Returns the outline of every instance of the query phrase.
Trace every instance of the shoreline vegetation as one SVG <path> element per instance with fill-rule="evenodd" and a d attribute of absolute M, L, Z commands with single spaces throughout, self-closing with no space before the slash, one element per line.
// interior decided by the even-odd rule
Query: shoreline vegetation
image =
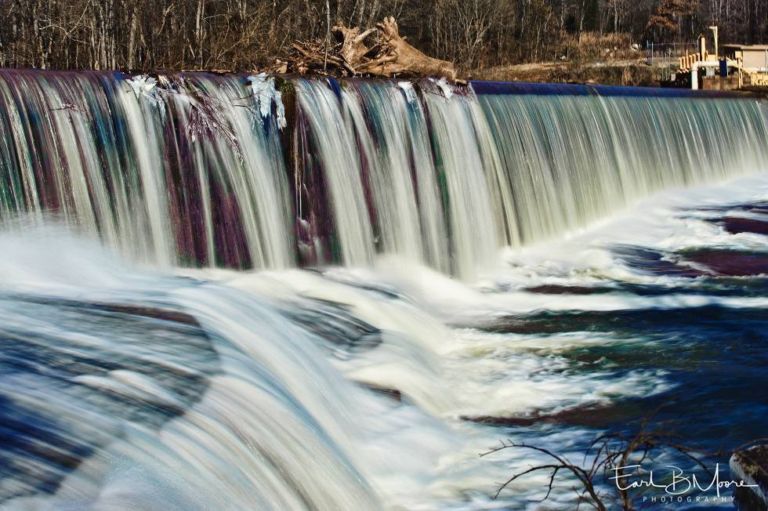
<path fill-rule="evenodd" d="M 345 69 L 352 74 L 432 75 L 484 80 L 595 83 L 618 85 L 656 85 L 669 78 L 669 68 L 654 60 L 654 51 L 671 62 L 687 50 L 694 51 L 693 41 L 712 24 L 718 24 L 721 42 L 768 43 L 768 4 L 761 0 L 727 0 L 719 3 L 702 0 L 480 0 L 334 0 L 103 0 L 33 0 L 0 2 L 0 18 L 9 21 L 0 26 L 0 68 L 124 70 L 138 73 L 192 70 L 227 72 L 284 72 L 296 58 L 297 48 L 311 49 L 315 57 L 322 56 L 322 71 L 326 71 L 337 47 L 354 40 L 359 47 L 341 49 L 364 52 L 356 56 L 368 63 L 360 69 Z M 403 69 L 390 59 L 403 59 L 400 49 L 416 52 L 420 64 Z M 385 48 L 390 33 L 385 29 L 390 19 L 395 22 L 395 50 Z M 377 62 L 380 73 L 372 72 L 371 62 Z M 446 64 L 455 68 L 455 73 L 441 68 Z"/>

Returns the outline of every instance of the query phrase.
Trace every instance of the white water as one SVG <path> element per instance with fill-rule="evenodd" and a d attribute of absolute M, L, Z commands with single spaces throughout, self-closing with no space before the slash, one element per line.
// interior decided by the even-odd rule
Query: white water
<path fill-rule="evenodd" d="M 23 75 L 0 80 L 2 102 L 2 205 L 8 225 L 0 236 L 0 321 L 6 359 L 0 378 L 0 396 L 35 416 L 26 420 L 41 458 L 0 446 L 9 468 L 0 467 L 0 509 L 322 509 L 482 509 L 535 507 L 548 482 L 543 474 L 512 486 L 499 502 L 491 499 L 498 483 L 536 458 L 513 450 L 491 458 L 478 457 L 507 432 L 463 419 L 483 417 L 518 418 L 652 395 L 670 387 L 665 371 L 647 368 L 618 373 L 608 366 L 576 372 L 568 354 L 584 346 L 620 342 L 605 333 L 493 334 L 474 327 L 543 310 L 597 311 L 717 304 L 733 307 L 768 304 L 764 298 L 682 295 L 550 295 L 525 292 L 530 285 L 663 281 L 675 278 L 641 275 L 618 262 L 607 247 L 624 242 L 669 249 L 703 245 L 763 247 L 763 236 L 729 234 L 702 219 L 678 217 L 675 207 L 768 199 L 768 183 L 763 175 L 705 189 L 677 188 L 586 230 L 584 226 L 664 188 L 693 186 L 764 169 L 765 108 L 751 101 L 642 98 L 480 96 L 443 86 L 424 85 L 414 101 L 413 90 L 394 84 L 350 84 L 337 92 L 323 82 L 296 81 L 298 115 L 312 144 L 289 175 L 280 143 L 279 120 L 264 114 L 263 96 L 241 101 L 245 82 L 201 76 L 163 90 L 107 79 L 109 94 L 98 77 L 54 76 L 47 81 Z M 295 269 L 294 219 L 312 233 L 314 246 L 328 245 L 338 256 L 309 263 L 343 263 L 317 272 Z M 594 432 L 536 424 L 523 434 L 565 453 Z M 155 318 L 106 304 L 185 313 L 192 321 Z M 271 271 L 238 272 L 213 267 L 250 265 Z M 311 181 L 320 174 L 326 196 L 314 195 Z M 35 485 L 48 477 L 61 483 L 45 491 Z M 366 387 L 399 391 L 401 402 Z M 557 507 L 571 506 L 566 482 Z M 639 338 L 619 341 L 645 347 L 654 341 Z M 181 263 L 212 268 L 180 270 Z"/>
<path fill-rule="evenodd" d="M 768 179 L 760 177 L 683 193 L 677 190 L 658 196 L 622 216 L 558 242 L 497 254 L 508 266 L 481 286 L 469 286 L 425 268 L 382 256 L 371 269 L 333 269 L 324 275 L 298 270 L 275 272 L 185 271 L 188 278 L 128 268 L 94 244 L 55 228 L 0 236 L 3 332 L 56 339 L 60 353 L 127 353 L 166 368 L 151 374 L 125 370 L 77 378 L 76 388 L 102 389 L 145 403 L 180 403 L 162 374 L 169 370 L 201 375 L 209 382 L 200 400 L 159 428 L 113 415 L 82 391 L 61 392 L 1 376 L 0 385 L 17 400 L 50 413 L 99 448 L 74 471 L 61 474 L 66 479 L 54 495 L 9 499 L 0 505 L 4 509 L 184 509 L 435 509 L 488 509 L 523 506 L 540 496 L 547 481 L 535 476 L 511 487 L 499 502 L 490 500 L 496 484 L 509 473 L 532 462 L 531 454 L 511 451 L 492 458 L 477 457 L 501 437 L 504 431 L 461 421 L 460 416 L 516 416 L 612 402 L 632 396 L 647 396 L 669 388 L 663 371 L 637 370 L 618 378 L 608 369 L 572 374 L 566 353 L 585 345 L 617 342 L 609 336 L 580 332 L 549 335 L 492 334 L 446 325 L 544 309 L 597 310 L 665 306 L 659 298 L 532 295 L 520 288 L 538 283 L 583 284 L 611 278 L 626 281 L 648 279 L 611 262 L 605 247 L 625 240 L 661 248 L 721 245 L 765 246 L 761 236 L 728 235 L 700 220 L 670 216 L 676 208 L 768 199 Z M 17 304 L 15 296 L 64 298 L 82 303 L 122 303 L 184 311 L 194 317 L 208 334 L 218 361 L 196 367 L 183 357 L 197 357 L 193 341 L 187 353 L 163 350 L 160 336 L 143 345 L 143 329 L 126 335 L 100 326 L 103 319 L 72 323 L 63 308 L 61 318 L 37 315 L 34 306 Z M 321 339 L 308 325 L 343 324 L 345 316 L 367 323 L 381 332 L 381 343 L 371 350 L 353 351 Z M 585 431 L 534 427 L 537 442 L 566 452 Z M 399 389 L 404 398 L 401 404 L 352 383 Z M 565 491 L 555 496 L 554 507 L 566 509 L 569 501 Z M 709 298 L 725 305 L 744 306 L 744 299 Z M 285 312 L 308 313 L 311 323 L 298 322 Z M 663 297 L 674 307 L 696 297 Z M 506 293 L 486 292 L 490 285 L 512 287 Z"/>
<path fill-rule="evenodd" d="M 217 231 L 231 229 L 234 222 L 241 223 L 247 253 L 237 256 L 253 266 L 279 268 L 295 265 L 287 174 L 280 145 L 278 126 L 285 118 L 273 119 L 271 99 L 257 98 L 239 80 L 217 80 L 201 75 L 190 78 L 174 77 L 173 82 L 161 77 L 162 88 L 154 82 L 118 80 L 111 75 L 51 74 L 46 79 L 29 72 L 0 77 L 0 100 L 2 107 L 0 158 L 4 171 L 0 203 L 5 219 L 17 212 L 41 222 L 44 215 L 53 214 L 86 233 L 99 235 L 109 244 L 136 260 L 167 266 L 194 263 L 212 266 L 233 264 L 217 253 L 214 241 Z M 199 254 L 190 254 L 193 237 L 205 247 Z M 277 114 L 283 108 L 277 97 Z M 261 116 L 266 106 L 267 118 Z"/>
<path fill-rule="evenodd" d="M 98 248 L 53 230 L 21 237 L 6 235 L 0 241 L 8 256 L 3 260 L 4 293 L 73 299 L 86 303 L 131 303 L 183 310 L 197 319 L 212 339 L 221 369 L 205 374 L 209 385 L 201 400 L 157 430 L 139 421 L 124 421 L 81 391 L 58 392 L 0 377 L 3 388 L 19 401 L 53 415 L 76 436 L 84 436 L 99 448 L 73 472 L 68 473 L 55 495 L 15 498 L 0 504 L 1 509 L 122 509 L 126 506 L 141 510 L 194 509 L 354 509 L 494 506 L 487 497 L 508 468 L 504 462 L 480 460 L 476 455 L 495 442 L 496 432 L 457 420 L 460 414 L 508 413 L 566 404 L 569 395 L 582 402 L 605 399 L 600 374 L 579 382 L 525 381 L 541 360 L 514 346 L 515 338 L 489 338 L 450 329 L 412 303 L 330 281 L 305 272 L 220 276 L 217 283 L 179 281 L 169 276 L 137 272 L 119 265 Z M 282 308 L 313 310 L 309 297 L 350 304 L 353 315 L 383 330 L 383 344 L 373 351 L 345 359 L 329 358 L 320 340 L 279 313 Z M 75 324 L 52 317 L 35 317 L 34 308 L 25 310 L 7 299 L 0 308 L 6 334 L 9 330 L 58 339 L 60 353 L 122 353 L 131 345 L 98 322 Z M 166 387 L 162 371 L 150 375 L 122 369 L 99 376 L 78 376 L 75 388 L 90 388 L 142 402 L 150 414 L 152 403 L 179 403 L 178 398 Z M 185 355 L 162 349 L 156 338 L 133 355 L 171 371 L 199 372 L 182 364 Z M 351 380 L 401 390 L 407 402 L 400 405 L 353 384 Z M 638 375 L 638 381 L 616 382 L 616 389 L 639 393 L 649 378 Z M 492 346 L 509 351 L 502 360 L 484 360 L 481 354 Z M 55 271 L 45 249 L 55 244 L 61 257 Z M 467 491 L 473 497 L 462 504 L 461 493 Z M 491 381 L 496 395 L 488 400 Z M 509 373 L 503 366 L 521 368 Z M 502 370 L 506 381 L 497 381 Z"/>
<path fill-rule="evenodd" d="M 471 281 L 494 267 L 496 250 L 554 238 L 671 186 L 694 186 L 758 171 L 766 156 L 766 112 L 764 104 L 751 99 L 515 95 L 474 94 L 473 90 L 440 83 L 304 80 L 277 84 L 272 77 L 220 77 L 202 74 L 127 79 L 119 75 L 4 71 L 0 75 L 0 179 L 0 206 L 4 220 L 19 214 L 40 224 L 51 215 L 139 261 L 162 266 L 278 268 L 334 264 L 365 267 L 379 254 L 393 255 Z M 282 91 L 290 91 L 287 116 Z"/>

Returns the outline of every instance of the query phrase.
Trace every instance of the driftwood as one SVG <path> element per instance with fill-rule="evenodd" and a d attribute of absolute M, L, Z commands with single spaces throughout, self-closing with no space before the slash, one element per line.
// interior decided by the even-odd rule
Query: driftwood
<path fill-rule="evenodd" d="M 277 60 L 270 71 L 279 72 L 312 73 L 342 76 L 356 76 L 363 75 L 383 77 L 408 76 L 424 76 L 443 77 L 456 82 L 456 71 L 453 63 L 429 57 L 408 43 L 399 33 L 398 25 L 393 17 L 387 17 L 375 27 L 364 30 L 358 27 L 333 26 L 332 33 L 335 39 L 330 44 L 323 40 L 297 42 L 293 44 L 290 55 L 285 60 Z"/>

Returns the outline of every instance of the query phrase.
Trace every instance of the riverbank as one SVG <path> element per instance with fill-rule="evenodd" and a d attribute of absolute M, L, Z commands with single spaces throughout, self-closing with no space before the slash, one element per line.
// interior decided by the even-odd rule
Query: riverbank
<path fill-rule="evenodd" d="M 507 66 L 501 66 L 472 71 L 472 78 L 481 80 L 500 81 L 516 81 L 562 83 L 589 83 L 611 85 L 636 86 L 659 86 L 668 75 L 668 69 L 657 66 L 648 65 L 643 59 L 582 63 L 562 62 L 550 62 L 530 63 Z"/>

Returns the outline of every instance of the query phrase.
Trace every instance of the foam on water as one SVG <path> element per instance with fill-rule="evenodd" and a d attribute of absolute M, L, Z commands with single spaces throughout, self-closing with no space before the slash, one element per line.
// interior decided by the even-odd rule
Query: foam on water
<path fill-rule="evenodd" d="M 58 434 L 54 426 L 44 428 L 48 435 L 64 434 L 91 447 L 92 455 L 77 451 L 67 454 L 78 461 L 73 471 L 56 473 L 63 480 L 53 500 L 25 495 L 3 502 L 10 509 L 88 508 L 117 509 L 129 502 L 141 509 L 242 509 L 256 504 L 260 508 L 376 509 L 383 502 L 413 496 L 434 477 L 432 462 L 463 443 L 451 430 L 413 407 L 399 407 L 349 382 L 326 360 L 315 335 L 289 320 L 275 304 L 229 286 L 132 271 L 113 261 L 111 265 L 97 263 L 110 256 L 63 233 L 48 230 L 31 236 L 4 236 L 0 245 L 14 248 L 18 255 L 33 250 L 37 259 L 16 258 L 6 250 L 5 267 L 25 270 L 3 288 L 3 335 L 34 339 L 41 335 L 61 339 L 57 350 L 92 358 L 91 366 L 75 367 L 65 386 L 43 392 L 18 386 L 17 374 L 34 377 L 24 364 L 57 364 L 56 358 L 44 358 L 46 341 L 38 341 L 39 349 L 16 359 L 13 372 L 3 377 L 4 396 L 29 406 L 42 416 L 55 409 L 57 422 L 65 421 L 70 425 Z M 184 359 L 205 356 L 189 345 L 186 353 L 176 353 L 174 346 L 162 343 L 164 324 L 172 325 L 179 313 L 203 330 L 213 366 L 194 375 L 206 388 L 198 403 L 179 402 L 165 372 L 188 373 L 193 365 Z M 99 332 L 101 322 L 113 316 L 131 326 L 132 317 L 160 317 L 151 339 L 135 356 L 151 365 L 109 370 L 116 362 L 98 358 L 103 350 L 131 351 L 125 335 L 141 335 L 113 329 Z M 14 309 L 14 296 L 41 303 L 64 303 L 83 311 L 84 318 L 94 317 L 74 331 L 72 324 L 43 316 L 35 320 Z M 123 401 L 144 403 L 147 418 L 110 416 L 110 408 Z M 87 437 L 88 426 L 75 423 L 78 415 L 111 425 L 97 438 Z M 183 415 L 159 425 L 152 417 L 170 406 Z M 51 252 L 46 256 L 38 248 L 55 242 L 59 272 L 50 272 Z M 3 500 L 14 494 L 11 487 L 5 486 Z M 175 365 L 152 366 L 181 357 Z M 88 272 L 86 263 L 93 263 L 100 271 Z M 76 284 L 67 272 L 79 270 Z M 109 395 L 120 399 L 110 405 Z M 428 430 L 429 445 L 423 442 Z"/>
<path fill-rule="evenodd" d="M 370 281 L 353 283 L 301 271 L 252 274 L 196 272 L 183 278 L 129 269 L 97 247 L 60 230 L 48 229 L 19 235 L 5 234 L 0 243 L 6 249 L 4 294 L 22 295 L 33 299 L 76 304 L 88 318 L 90 309 L 108 303 L 113 313 L 99 313 L 76 334 L 70 324 L 43 317 L 33 322 L 4 307 L 5 331 L 27 336 L 40 329 L 85 356 L 95 348 L 131 352 L 125 337 L 118 330 L 105 334 L 100 322 L 113 315 L 131 325 L 133 314 L 150 314 L 146 310 L 177 311 L 195 320 L 213 350 L 215 366 L 192 371 L 190 359 L 205 356 L 193 350 L 177 354 L 171 345 L 147 344 L 136 356 L 159 367 L 150 371 L 129 365 L 104 371 L 96 366 L 70 378 L 71 388 L 26 396 L 9 380 L 6 394 L 44 413 L 48 407 L 67 419 L 68 435 L 83 439 L 94 451 L 81 459 L 73 471 L 60 472 L 61 482 L 53 497 L 31 495 L 4 501 L 7 509 L 60 509 L 67 506 L 117 510 L 129 502 L 138 509 L 241 509 L 259 501 L 259 508 L 371 509 L 399 504 L 409 509 L 428 509 L 440 501 L 446 508 L 468 498 L 462 506 L 493 506 L 486 496 L 509 469 L 529 457 L 511 453 L 491 462 L 476 456 L 497 440 L 496 431 L 464 422 L 460 416 L 523 414 L 532 410 L 552 410 L 656 391 L 663 385 L 663 374 L 644 373 L 613 382 L 609 371 L 574 377 L 562 372 L 565 362 L 558 359 L 544 339 L 539 347 L 532 338 L 484 334 L 449 328 L 402 291 Z M 326 335 L 285 314 L 303 309 L 323 322 L 323 303 L 337 306 L 336 313 L 371 325 L 380 335 L 381 344 L 372 350 L 328 352 Z M 162 371 L 193 375 L 206 386 L 197 402 L 181 401 Z M 144 405 L 147 419 L 113 417 L 110 408 L 126 400 Z M 91 415 L 91 421 L 111 424 L 98 439 L 89 438 L 74 417 Z M 352 383 L 401 391 L 401 405 Z M 177 408 L 181 414 L 160 423 L 150 419 L 157 409 Z M 165 311 L 151 338 L 162 339 L 164 325 L 176 321 Z M 117 403 L 100 405 L 99 396 L 119 396 Z"/>
<path fill-rule="evenodd" d="M 0 71 L 0 253 L 0 415 L 0 507 L 4 509 L 323 509 L 522 509 L 547 492 L 545 474 L 515 484 L 496 502 L 490 498 L 500 480 L 542 457 L 513 449 L 485 459 L 477 455 L 508 435 L 573 455 L 607 422 L 600 411 L 669 394 L 679 385 L 674 368 L 642 357 L 683 341 L 677 326 L 661 332 L 640 324 L 647 314 L 695 315 L 698 310 L 758 311 L 768 306 L 761 289 L 733 288 L 717 274 L 718 257 L 685 259 L 691 250 L 744 252 L 758 258 L 765 252 L 765 235 L 745 230 L 734 234 L 722 224 L 725 214 L 761 222 L 764 209 L 732 205 L 766 203 L 768 184 L 764 171 L 766 128 L 765 105 L 749 100 L 696 98 L 506 95 L 430 81 L 424 83 L 308 80 L 283 83 L 269 77 L 220 77 L 203 74 L 131 78 L 118 74 L 43 74 Z M 566 509 L 573 504 L 566 479 L 552 506 Z"/>

